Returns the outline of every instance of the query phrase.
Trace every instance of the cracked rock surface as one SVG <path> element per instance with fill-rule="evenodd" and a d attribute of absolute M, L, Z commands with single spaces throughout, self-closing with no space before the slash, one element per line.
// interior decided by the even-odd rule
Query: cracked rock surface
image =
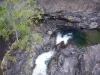
<path fill-rule="evenodd" d="M 40 34 L 43 40 L 42 43 L 42 45 L 38 44 L 36 44 L 32 45 L 32 47 L 30 51 L 21 50 L 17 49 L 12 49 L 7 52 L 8 55 L 7 56 L 5 55 L 2 61 L 1 66 L 2 71 L 3 69 L 3 74 L 6 75 L 31 75 L 35 66 L 35 59 L 42 53 L 50 50 L 54 45 L 54 43 L 50 43 L 50 34 L 57 29 L 57 27 L 64 25 L 65 26 L 69 26 L 76 27 L 80 28 L 93 29 L 97 28 L 100 29 L 100 0 L 37 0 L 38 2 L 38 8 L 44 8 L 46 16 L 45 14 L 43 17 L 43 21 L 40 25 L 38 31 L 40 31 Z M 100 44 L 96 44 L 96 45 L 87 46 L 81 50 L 75 46 L 73 45 L 69 45 L 65 48 L 63 49 L 59 49 L 59 50 L 50 63 L 47 70 L 48 75 L 100 75 Z M 10 62 L 8 58 L 12 57 L 11 56 L 15 57 L 15 61 L 14 59 L 12 63 L 11 59 Z M 24 4 L 20 5 L 23 6 L 23 5 Z M 61 12 L 58 11 L 63 11 Z M 17 9 L 17 6 L 16 7 Z"/>

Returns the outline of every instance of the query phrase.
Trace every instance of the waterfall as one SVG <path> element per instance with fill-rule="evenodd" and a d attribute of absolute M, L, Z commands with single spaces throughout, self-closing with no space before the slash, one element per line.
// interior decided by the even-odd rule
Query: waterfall
<path fill-rule="evenodd" d="M 32 75 L 46 75 L 47 67 L 51 59 L 54 55 L 55 52 L 53 51 L 47 51 L 49 52 L 45 52 L 39 55 L 36 60 L 35 63 L 36 65 L 33 71 Z"/>
<path fill-rule="evenodd" d="M 38 56 L 35 62 L 36 65 L 33 71 L 32 75 L 48 75 L 46 74 L 47 72 L 47 67 L 52 57 L 54 56 L 55 52 L 54 50 L 49 50 L 51 51 L 45 52 L 43 53 Z M 59 32 L 56 37 L 56 45 L 62 42 L 63 41 L 65 45 L 67 44 L 69 39 L 73 37 L 72 36 L 67 34 L 62 36 L 61 32 L 60 34 Z"/>
<path fill-rule="evenodd" d="M 60 33 L 58 33 L 56 39 L 56 44 L 58 44 L 62 42 L 63 41 L 65 45 L 67 44 L 69 39 L 73 37 L 71 36 L 70 36 L 67 34 L 63 35 Z"/>

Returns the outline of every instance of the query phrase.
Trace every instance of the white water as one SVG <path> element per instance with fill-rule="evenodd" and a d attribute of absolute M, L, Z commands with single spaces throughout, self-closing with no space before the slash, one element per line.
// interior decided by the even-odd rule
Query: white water
<path fill-rule="evenodd" d="M 45 52 L 39 55 L 37 58 L 35 63 L 36 65 L 33 71 L 32 75 L 47 75 L 47 68 L 48 64 L 53 56 L 54 56 L 55 52 L 53 50 L 51 51 Z M 66 44 L 67 44 L 69 39 L 72 38 L 72 37 L 67 34 L 62 37 L 62 34 L 60 33 L 58 33 L 56 39 L 56 44 L 58 44 L 62 42 L 63 40 L 65 45 Z"/>
<path fill-rule="evenodd" d="M 72 37 L 67 34 L 63 36 L 62 35 L 61 33 L 58 33 L 56 39 L 56 44 L 58 44 L 62 42 L 63 41 L 65 45 L 67 44 L 69 39 L 72 38 Z"/>
<path fill-rule="evenodd" d="M 33 71 L 32 75 L 46 75 L 47 67 L 49 62 L 54 55 L 55 52 L 54 51 L 51 51 L 47 52 L 40 54 L 37 58 L 35 63 L 36 65 Z"/>

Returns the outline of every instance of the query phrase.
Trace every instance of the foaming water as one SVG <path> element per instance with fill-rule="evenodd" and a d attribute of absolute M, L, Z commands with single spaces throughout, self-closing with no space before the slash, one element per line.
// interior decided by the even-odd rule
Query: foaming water
<path fill-rule="evenodd" d="M 39 55 L 37 58 L 35 63 L 36 65 L 33 71 L 32 75 L 46 75 L 48 63 L 49 63 L 51 59 L 54 55 L 55 52 L 53 51 L 47 51 L 49 52 L 45 52 Z"/>
<path fill-rule="evenodd" d="M 67 34 L 63 36 L 62 35 L 61 33 L 58 33 L 56 39 L 56 44 L 58 44 L 62 42 L 63 41 L 65 45 L 67 44 L 69 39 L 73 37 L 69 36 L 67 35 L 69 34 Z"/>

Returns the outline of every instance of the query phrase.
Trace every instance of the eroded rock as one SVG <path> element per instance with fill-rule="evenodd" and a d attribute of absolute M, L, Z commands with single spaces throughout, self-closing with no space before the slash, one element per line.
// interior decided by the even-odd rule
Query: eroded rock
<path fill-rule="evenodd" d="M 81 12 L 79 11 L 84 12 L 95 12 L 99 11 L 100 4 L 99 6 L 100 2 L 99 0 L 73 0 L 75 1 L 71 0 L 38 0 L 38 7 L 40 8 L 44 8 L 47 13 L 55 12 L 58 11 L 65 10 L 73 12 Z"/>
<path fill-rule="evenodd" d="M 51 75 L 76 75 L 74 74 L 81 75 L 99 75 L 100 73 L 100 62 L 97 61 L 100 61 L 100 54 L 99 56 L 100 52 L 100 48 L 99 50 L 100 46 L 100 45 L 96 45 L 94 46 L 88 47 L 86 48 L 84 53 L 80 54 L 82 53 L 77 54 L 77 56 L 73 56 L 73 53 L 72 55 L 70 54 L 70 56 L 67 52 L 66 54 L 60 53 L 57 57 L 56 61 L 53 60 L 50 65 L 49 67 L 48 74 Z M 69 47 L 69 51 L 68 49 L 64 49 L 69 52 L 70 50 L 70 53 L 72 52 L 70 48 Z M 62 53 L 64 50 L 61 50 Z M 74 47 L 74 51 L 76 51 L 75 49 Z"/>
<path fill-rule="evenodd" d="M 49 49 L 55 45 L 53 44 L 51 44 L 49 38 L 50 38 L 50 34 L 58 28 L 56 27 L 63 26 L 70 26 L 74 27 L 91 29 L 96 28 L 99 26 L 100 22 L 100 4 L 99 6 L 100 1 L 98 0 L 38 0 L 38 8 L 44 8 L 47 15 L 49 12 L 49 15 L 48 16 L 44 16 L 43 21 L 41 24 L 39 29 L 38 30 L 42 33 L 40 33 L 43 39 L 42 45 L 39 45 L 35 44 L 30 51 L 24 51 L 19 49 L 15 51 L 14 52 L 15 48 L 12 52 L 10 49 L 10 55 L 12 54 L 16 58 L 16 62 L 14 59 L 14 62 L 8 60 L 6 55 L 3 59 L 1 68 L 2 68 L 4 75 L 31 75 L 35 65 L 35 60 L 41 53 L 51 50 Z M 52 60 L 48 68 L 48 75 L 100 75 L 100 44 L 98 45 L 90 46 L 83 49 L 84 51 L 85 52 L 80 51 L 75 45 L 75 47 L 71 46 L 67 46 L 66 48 L 60 50 L 55 56 Z M 16 5 L 15 4 L 14 9 L 20 8 L 19 5 Z M 20 5 L 22 7 L 25 5 Z M 63 12 L 58 12 L 61 11 Z"/>

